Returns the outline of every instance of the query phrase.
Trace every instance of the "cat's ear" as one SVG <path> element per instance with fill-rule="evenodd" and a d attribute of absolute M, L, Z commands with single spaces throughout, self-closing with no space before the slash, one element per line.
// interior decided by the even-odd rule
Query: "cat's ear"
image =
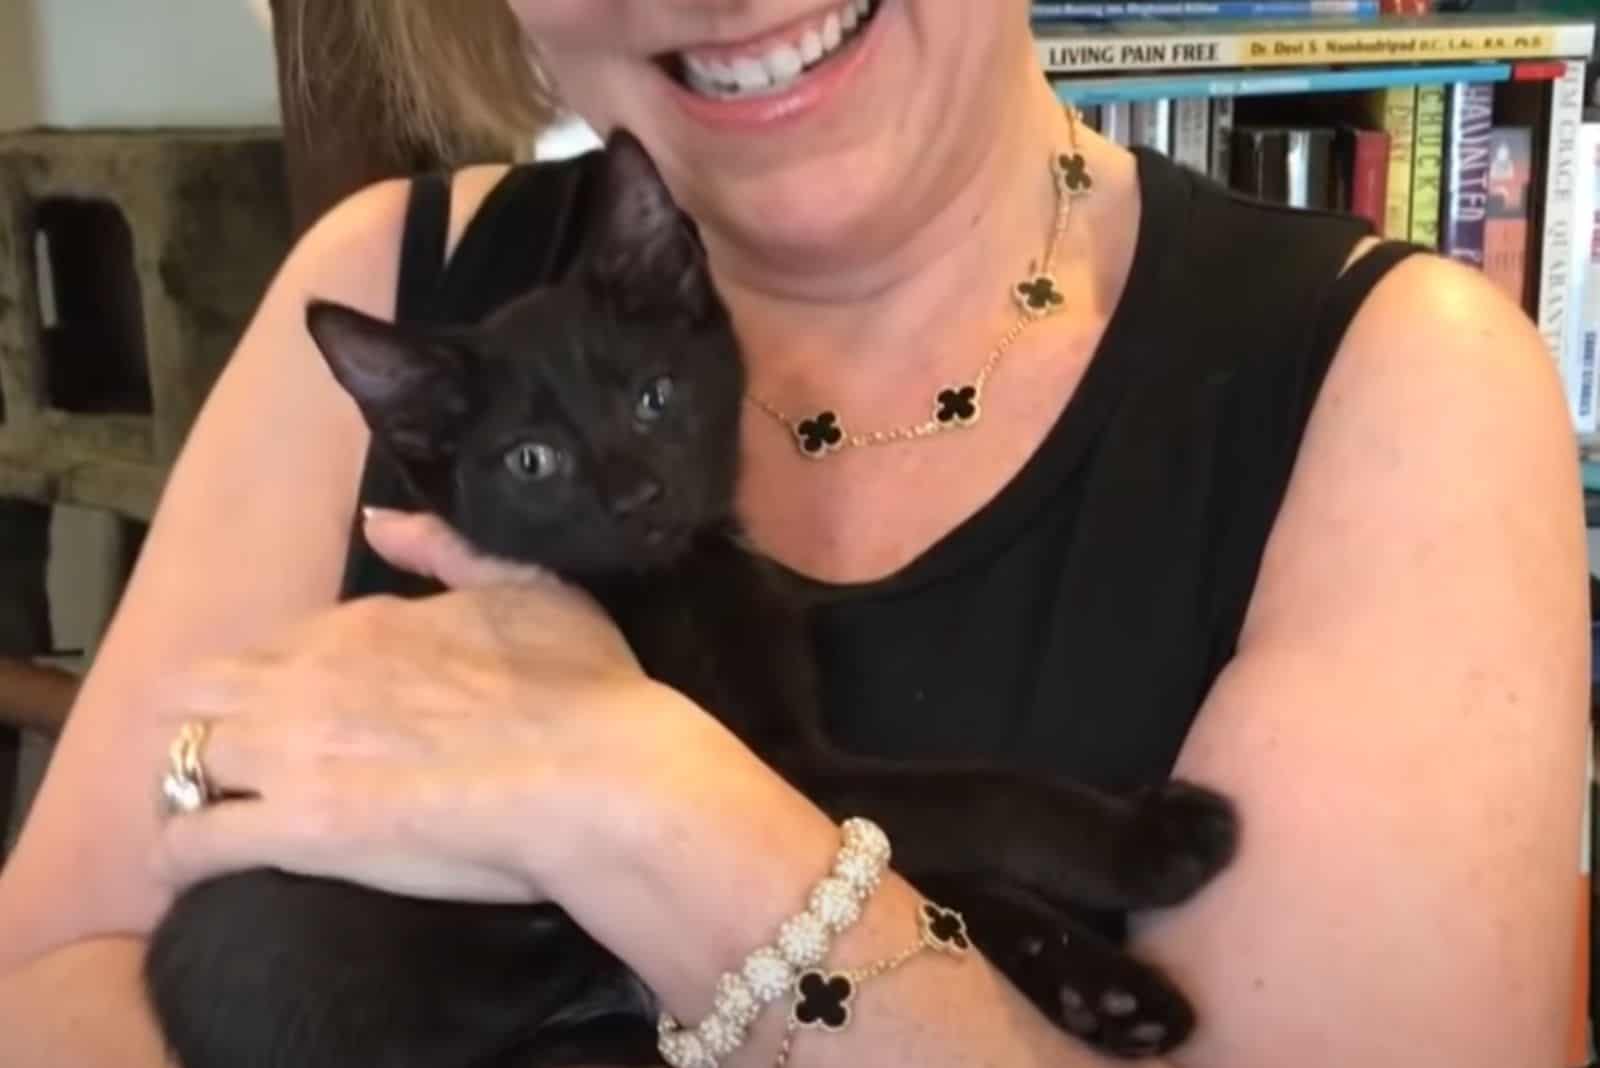
<path fill-rule="evenodd" d="M 412 329 L 387 322 L 341 304 L 314 299 L 306 309 L 306 325 L 336 380 L 354 400 L 372 433 L 404 461 L 420 464 L 440 462 L 453 453 L 470 407 L 467 352 Z"/>
<path fill-rule="evenodd" d="M 591 242 L 586 263 L 589 284 L 630 311 L 686 314 L 697 319 L 711 313 L 718 305 L 703 250 L 691 220 L 678 206 L 651 157 L 633 134 L 620 127 L 608 137 L 590 223 Z"/>

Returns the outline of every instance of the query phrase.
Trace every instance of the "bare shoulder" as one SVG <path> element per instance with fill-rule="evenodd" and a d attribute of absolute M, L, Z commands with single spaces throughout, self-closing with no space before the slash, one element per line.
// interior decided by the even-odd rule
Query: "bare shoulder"
<path fill-rule="evenodd" d="M 1532 323 L 1477 272 L 1434 256 L 1413 256 L 1377 285 L 1349 328 L 1322 390 L 1265 559 L 1237 654 L 1204 704 L 1177 773 L 1215 785 L 1238 799 L 1244 827 L 1238 862 L 1192 904 L 1142 925 L 1144 945 L 1195 991 L 1207 1020 L 1195 1044 L 1174 1059 L 1188 1068 L 1264 1068 L 1285 1063 L 1419 1068 L 1562 1063 L 1578 911 L 1577 883 L 1588 702 L 1587 572 L 1575 443 L 1555 367 Z"/>
<path fill-rule="evenodd" d="M 337 386 L 304 327 L 305 304 L 312 298 L 338 300 L 379 316 L 392 316 L 410 182 L 392 179 L 355 192 L 311 226 L 284 260 L 204 405 L 168 478 L 141 555 L 82 688 L 15 853 L 0 876 L 0 954 L 39 952 L 99 933 L 144 930 L 164 905 L 164 892 L 152 879 L 143 853 L 156 830 L 150 791 L 166 745 L 154 694 L 157 683 L 195 660 L 235 651 L 333 602 L 341 579 L 367 435 L 353 405 Z M 452 245 L 505 168 L 481 167 L 460 173 L 453 184 Z"/>
<path fill-rule="evenodd" d="M 307 230 L 290 255 L 265 303 L 270 304 L 276 290 L 287 288 L 294 292 L 314 288 L 329 298 L 357 305 L 376 314 L 392 313 L 401 238 L 412 185 L 406 178 L 391 178 L 361 188 L 334 206 Z M 447 253 L 453 252 L 486 197 L 509 170 L 508 164 L 480 164 L 459 169 L 451 176 L 451 201 Z"/>

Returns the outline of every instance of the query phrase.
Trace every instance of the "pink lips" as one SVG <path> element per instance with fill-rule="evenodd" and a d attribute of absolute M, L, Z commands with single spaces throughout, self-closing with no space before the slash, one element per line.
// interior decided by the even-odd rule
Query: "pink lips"
<path fill-rule="evenodd" d="M 816 111 L 840 96 L 849 81 L 874 52 L 893 0 L 883 0 L 883 7 L 859 35 L 834 56 L 813 70 L 801 75 L 790 87 L 780 92 L 743 99 L 713 99 L 689 90 L 667 75 L 662 76 L 671 96 L 692 119 L 715 130 L 728 132 L 762 130 L 797 120 Z"/>

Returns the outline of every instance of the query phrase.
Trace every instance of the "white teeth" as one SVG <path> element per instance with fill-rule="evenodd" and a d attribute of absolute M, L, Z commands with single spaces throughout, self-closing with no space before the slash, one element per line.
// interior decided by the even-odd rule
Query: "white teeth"
<path fill-rule="evenodd" d="M 745 92 L 767 88 L 770 84 L 767 68 L 762 62 L 749 58 L 736 59 L 733 65 L 733 74 L 739 89 Z"/>
<path fill-rule="evenodd" d="M 707 61 L 702 60 L 697 57 L 685 54 L 683 58 L 685 73 L 689 80 L 698 83 L 705 83 L 713 80 L 710 74 Z"/>
<path fill-rule="evenodd" d="M 799 50 L 789 45 L 781 45 L 766 56 L 764 62 L 772 83 L 777 86 L 793 80 L 804 70 L 804 62 Z"/>
<path fill-rule="evenodd" d="M 842 39 L 842 30 L 838 13 L 834 12 L 828 15 L 824 22 L 821 33 L 822 44 L 825 50 L 830 52 L 838 46 Z"/>
<path fill-rule="evenodd" d="M 815 30 L 808 30 L 802 38 L 800 52 L 803 62 L 807 65 L 814 63 L 823 57 L 824 51 L 821 35 Z"/>
<path fill-rule="evenodd" d="M 686 52 L 681 54 L 684 81 L 699 94 L 719 98 L 760 94 L 782 90 L 807 70 L 841 47 L 871 15 L 875 0 L 845 0 L 838 8 L 828 14 L 819 25 L 807 29 L 797 39 L 776 45 L 760 56 L 743 56 L 728 59 L 699 56 Z"/>

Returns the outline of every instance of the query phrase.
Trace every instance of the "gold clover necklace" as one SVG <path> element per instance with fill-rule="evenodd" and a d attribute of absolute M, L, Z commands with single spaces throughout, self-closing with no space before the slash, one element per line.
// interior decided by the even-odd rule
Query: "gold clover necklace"
<path fill-rule="evenodd" d="M 1050 164 L 1056 203 L 1050 235 L 1041 260 L 1030 264 L 1026 277 L 1011 287 L 1010 294 L 1018 312 L 1016 321 L 993 348 L 970 383 L 943 387 L 935 394 L 931 417 L 920 423 L 862 433 L 850 432 L 835 409 L 827 409 L 797 420 L 755 394 L 748 395 L 752 404 L 786 429 L 802 456 L 818 461 L 844 449 L 918 440 L 945 432 L 973 427 L 982 419 L 984 386 L 1002 357 L 1029 326 L 1059 311 L 1065 302 L 1052 271 L 1052 259 L 1069 222 L 1073 202 L 1093 190 L 1093 180 L 1077 144 L 1077 113 L 1069 107 L 1069 151 L 1052 154 Z"/>

